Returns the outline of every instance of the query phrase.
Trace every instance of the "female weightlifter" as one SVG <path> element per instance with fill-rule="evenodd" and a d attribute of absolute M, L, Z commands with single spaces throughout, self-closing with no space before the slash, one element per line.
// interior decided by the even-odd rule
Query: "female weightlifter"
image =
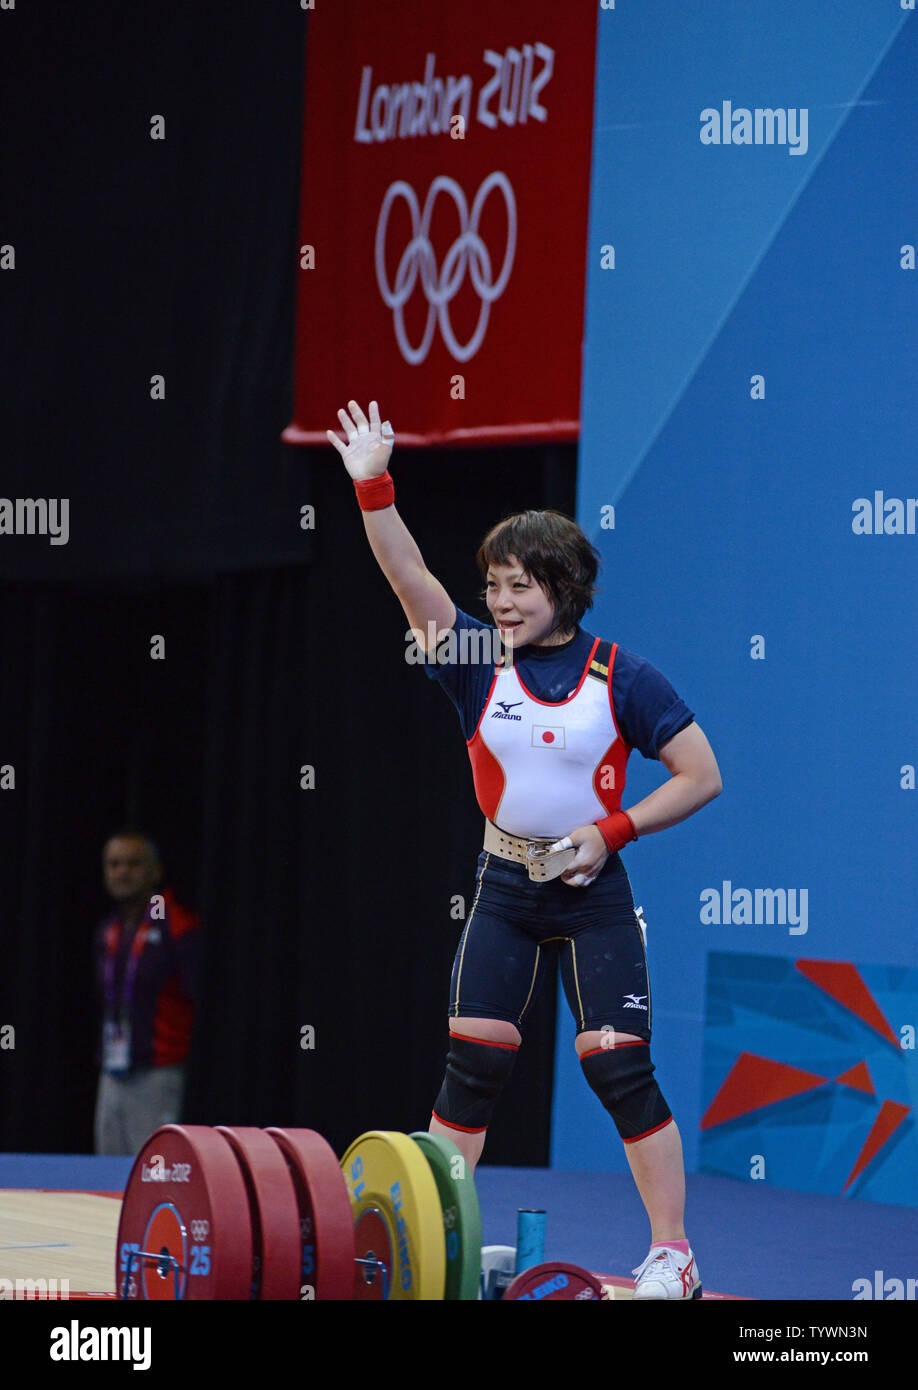
<path fill-rule="evenodd" d="M 720 793 L 721 781 L 713 751 L 689 708 L 652 664 L 583 630 L 580 620 L 593 601 L 599 556 L 578 526 L 556 511 L 530 511 L 507 518 L 488 532 L 477 554 L 489 612 L 500 633 L 500 661 L 468 658 L 492 650 L 489 642 L 467 640 L 465 660 L 434 661 L 427 634 L 442 640 L 493 636 L 493 628 L 460 611 L 428 568 L 394 505 L 394 485 L 387 469 L 395 434 L 371 401 L 368 418 L 352 400 L 338 415 L 347 442 L 327 431 L 354 483 L 369 543 L 429 661 L 424 668 L 456 704 L 468 744 L 477 798 L 486 819 L 484 848 L 479 858 L 474 899 L 458 948 L 451 980 L 449 1049 L 445 1077 L 434 1107 L 429 1131 L 448 1135 L 475 1168 L 494 1106 L 513 1069 L 524 1018 L 536 998 L 549 960 L 559 951 L 563 986 L 577 1026 L 575 1045 L 587 1081 L 614 1120 L 651 1225 L 651 1248 L 636 1274 L 635 1299 L 698 1299 L 703 1286 L 684 1228 L 685 1181 L 680 1133 L 656 1081 L 650 1056 L 651 1002 L 642 930 L 619 852 L 628 842 L 683 821 Z M 621 805 L 627 759 L 633 748 L 664 763 L 670 779 L 626 811 Z"/>

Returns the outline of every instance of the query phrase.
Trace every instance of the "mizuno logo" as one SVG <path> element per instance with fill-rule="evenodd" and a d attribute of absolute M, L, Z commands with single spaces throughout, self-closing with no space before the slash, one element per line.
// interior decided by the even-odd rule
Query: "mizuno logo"
<path fill-rule="evenodd" d="M 643 999 L 646 1000 L 647 996 L 637 996 L 630 994 L 625 997 L 624 1008 L 634 1008 L 646 1011 L 647 1005 L 639 1001 Z"/>
<path fill-rule="evenodd" d="M 504 712 L 500 713 L 496 710 L 492 712 L 492 718 L 505 719 L 518 722 L 522 722 L 522 716 L 520 716 L 510 713 L 511 710 L 523 704 L 523 700 L 518 702 L 496 702 Z"/>

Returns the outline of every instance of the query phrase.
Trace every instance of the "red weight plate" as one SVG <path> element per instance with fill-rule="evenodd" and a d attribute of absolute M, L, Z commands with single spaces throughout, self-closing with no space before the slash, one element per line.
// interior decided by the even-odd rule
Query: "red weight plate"
<path fill-rule="evenodd" d="M 350 1300 L 354 1297 L 355 1255 L 353 1224 L 350 1202 L 344 1178 L 333 1149 L 321 1135 L 309 1129 L 284 1129 L 272 1127 L 266 1130 L 278 1146 L 286 1159 L 293 1179 L 299 1212 L 302 1259 L 301 1274 L 301 1296 L 325 1300 Z"/>
<path fill-rule="evenodd" d="M 254 1249 L 251 1298 L 263 1300 L 298 1300 L 300 1296 L 301 1243 L 299 1238 L 298 1209 L 295 1191 L 287 1163 L 270 1136 L 255 1127 L 235 1127 L 217 1126 L 217 1132 L 223 1135 L 235 1153 L 246 1187 L 249 1202 Z"/>
<path fill-rule="evenodd" d="M 354 1298 L 361 1301 L 382 1301 L 388 1298 L 389 1288 L 393 1273 L 393 1255 L 389 1227 L 382 1212 L 375 1208 L 367 1208 L 362 1212 L 354 1226 L 354 1234 L 357 1262 L 355 1267 Z M 374 1268 L 373 1260 L 380 1262 Z"/>
<path fill-rule="evenodd" d="M 141 1249 L 150 1252 L 161 1252 L 162 1258 L 156 1262 L 146 1257 L 138 1266 L 142 1297 L 147 1300 L 173 1300 L 182 1296 L 185 1285 L 185 1271 L 188 1263 L 188 1245 L 177 1210 L 172 1203 L 159 1204 L 153 1211 L 144 1234 Z"/>
<path fill-rule="evenodd" d="M 119 1297 L 131 1299 L 201 1300 L 212 1299 L 249 1299 L 252 1276 L 253 1244 L 246 1188 L 236 1159 L 225 1138 L 206 1126 L 164 1125 L 146 1140 L 133 1165 L 125 1189 L 118 1229 L 116 1253 L 116 1286 Z"/>
<path fill-rule="evenodd" d="M 551 1262 L 532 1266 L 516 1277 L 503 1294 L 503 1300 L 520 1301 L 588 1301 L 601 1299 L 601 1285 L 596 1276 L 580 1266 L 559 1262 Z"/>

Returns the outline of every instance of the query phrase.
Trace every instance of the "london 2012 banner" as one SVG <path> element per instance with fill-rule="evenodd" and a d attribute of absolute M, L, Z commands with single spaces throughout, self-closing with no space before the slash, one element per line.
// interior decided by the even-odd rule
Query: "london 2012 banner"
<path fill-rule="evenodd" d="M 560 8 L 550 0 L 470 0 L 447 6 L 416 0 L 380 5 L 340 0 L 316 6 L 309 16 L 304 113 L 293 420 L 283 434 L 288 443 L 323 443 L 345 400 L 376 398 L 395 423 L 400 444 L 482 444 L 510 440 L 566 441 L 578 436 L 585 264 L 597 9 L 591 4 Z"/>

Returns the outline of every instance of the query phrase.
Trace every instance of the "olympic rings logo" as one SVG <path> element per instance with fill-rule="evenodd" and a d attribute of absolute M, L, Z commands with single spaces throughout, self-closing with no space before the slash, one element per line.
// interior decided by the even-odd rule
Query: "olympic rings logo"
<path fill-rule="evenodd" d="M 196 1243 L 205 1240 L 209 1233 L 209 1222 L 206 1220 L 193 1220 L 190 1224 L 192 1238 Z"/>
<path fill-rule="evenodd" d="M 513 190 L 505 174 L 495 170 L 485 179 L 475 195 L 470 215 L 466 198 L 461 186 L 446 175 L 434 178 L 421 211 L 414 189 L 402 179 L 392 183 L 385 193 L 377 225 L 375 243 L 375 266 L 378 285 L 385 304 L 394 311 L 395 334 L 404 359 L 414 366 L 426 360 L 437 321 L 445 344 L 455 361 L 468 362 L 480 348 L 487 328 L 491 305 L 504 292 L 512 269 L 516 244 L 516 204 Z M 484 203 L 494 189 L 503 195 L 507 217 L 507 242 L 500 273 L 494 281 L 490 255 L 477 229 Z M 399 196 L 406 201 L 411 217 L 412 236 L 399 261 L 394 286 L 390 287 L 385 262 L 385 249 L 390 209 Z M 460 232 L 448 250 L 438 272 L 435 253 L 428 235 L 435 201 L 441 192 L 453 198 L 459 216 Z M 467 270 L 482 304 L 477 324 L 468 342 L 462 346 L 455 338 L 448 309 L 464 280 Z M 420 345 L 413 348 L 406 335 L 403 310 L 419 278 L 430 309 Z"/>

